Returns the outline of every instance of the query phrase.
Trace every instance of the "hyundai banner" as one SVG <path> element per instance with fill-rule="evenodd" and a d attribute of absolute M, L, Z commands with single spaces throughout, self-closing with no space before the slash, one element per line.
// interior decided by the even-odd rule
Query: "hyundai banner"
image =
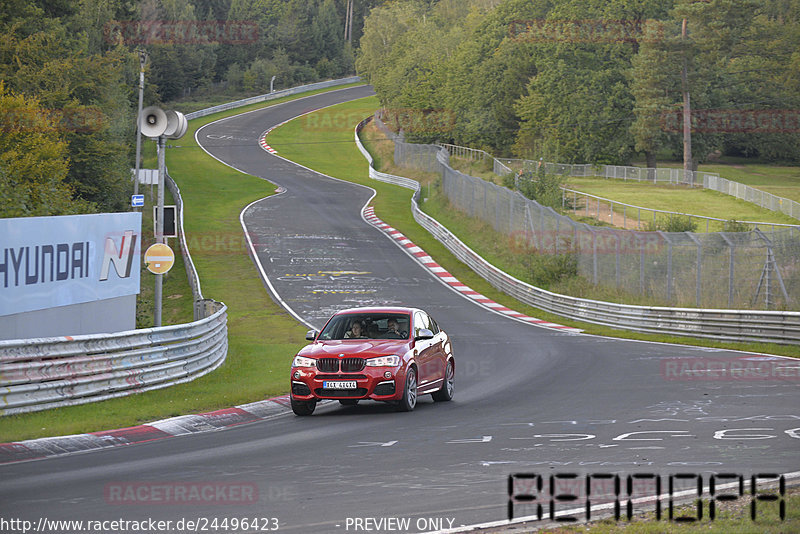
<path fill-rule="evenodd" d="M 0 219 L 0 316 L 138 294 L 140 289 L 141 212 Z"/>

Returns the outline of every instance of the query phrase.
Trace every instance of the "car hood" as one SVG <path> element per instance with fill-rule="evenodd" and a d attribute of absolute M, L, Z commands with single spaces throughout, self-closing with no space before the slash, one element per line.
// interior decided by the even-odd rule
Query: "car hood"
<path fill-rule="evenodd" d="M 335 340 L 319 341 L 305 347 L 297 354 L 309 358 L 336 357 L 342 353 L 347 357 L 360 357 L 364 358 L 394 354 L 404 355 L 410 348 L 410 340 L 368 340 Z"/>

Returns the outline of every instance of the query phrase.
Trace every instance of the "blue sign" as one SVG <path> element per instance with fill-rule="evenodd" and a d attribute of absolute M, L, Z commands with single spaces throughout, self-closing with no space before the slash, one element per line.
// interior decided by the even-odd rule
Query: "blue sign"
<path fill-rule="evenodd" d="M 143 207 L 144 203 L 144 197 L 143 193 L 138 195 L 132 195 L 131 198 L 131 206 L 134 207 Z"/>

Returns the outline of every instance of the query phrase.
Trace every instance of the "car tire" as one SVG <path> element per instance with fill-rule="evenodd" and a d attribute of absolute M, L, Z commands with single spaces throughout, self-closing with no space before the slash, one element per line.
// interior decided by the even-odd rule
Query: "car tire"
<path fill-rule="evenodd" d="M 358 404 L 359 400 L 360 399 L 343 399 L 339 400 L 339 403 L 344 406 L 354 406 Z"/>
<path fill-rule="evenodd" d="M 437 402 L 451 401 L 454 394 L 454 367 L 452 361 L 448 361 L 445 372 L 444 381 L 440 390 L 436 391 L 432 395 L 433 400 Z"/>
<path fill-rule="evenodd" d="M 316 406 L 316 401 L 301 401 L 291 398 L 291 407 L 294 413 L 298 416 L 307 416 L 312 415 L 314 411 Z"/>
<path fill-rule="evenodd" d="M 398 411 L 409 412 L 415 408 L 417 400 L 417 381 L 415 368 L 411 367 L 407 370 L 405 384 L 402 397 L 397 407 Z"/>

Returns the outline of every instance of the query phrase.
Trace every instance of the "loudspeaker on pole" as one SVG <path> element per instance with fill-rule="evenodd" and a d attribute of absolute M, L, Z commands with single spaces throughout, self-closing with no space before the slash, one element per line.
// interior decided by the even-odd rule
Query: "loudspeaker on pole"
<path fill-rule="evenodd" d="M 143 135 L 149 138 L 157 138 L 163 135 L 168 125 L 168 118 L 166 112 L 155 106 L 151 106 L 142 110 L 139 120 L 142 135 Z"/>

